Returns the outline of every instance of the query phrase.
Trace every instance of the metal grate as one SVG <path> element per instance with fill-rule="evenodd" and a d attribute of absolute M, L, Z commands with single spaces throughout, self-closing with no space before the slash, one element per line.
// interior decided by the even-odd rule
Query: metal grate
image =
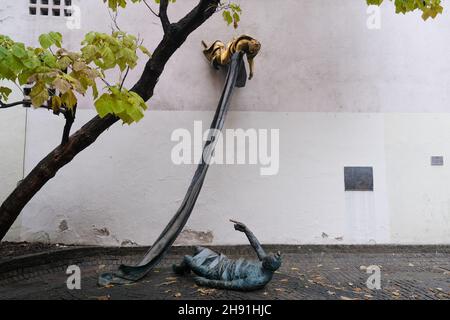
<path fill-rule="evenodd" d="M 68 17 L 72 16 L 72 0 L 29 0 L 29 15 L 36 16 L 59 17 Z"/>

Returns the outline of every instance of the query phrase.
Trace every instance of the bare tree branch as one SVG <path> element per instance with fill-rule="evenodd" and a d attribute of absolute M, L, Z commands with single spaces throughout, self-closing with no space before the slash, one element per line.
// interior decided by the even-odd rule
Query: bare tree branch
<path fill-rule="evenodd" d="M 130 69 L 129 65 L 126 70 L 125 74 L 122 79 L 120 86 L 120 90 L 122 89 L 125 81 L 127 77 L 130 70 Z"/>
<path fill-rule="evenodd" d="M 13 103 L 7 104 L 3 103 L 5 102 L 0 101 L 0 109 L 4 109 L 9 108 L 20 105 L 31 105 L 31 101 L 24 100 L 22 101 L 18 101 Z"/>
<path fill-rule="evenodd" d="M 159 15 L 162 25 L 163 29 L 165 33 L 168 33 L 170 25 L 170 23 L 167 12 L 168 8 L 169 0 L 160 0 L 160 6 Z"/>
<path fill-rule="evenodd" d="M 147 2 L 146 0 L 143 0 L 143 2 L 151 12 L 153 14 L 157 17 L 159 18 L 159 14 L 157 14 Z"/>
<path fill-rule="evenodd" d="M 153 92 L 160 75 L 163 71 L 166 63 L 172 55 L 186 40 L 189 35 L 207 20 L 215 13 L 220 0 L 199 0 L 199 3 L 188 13 L 176 23 L 172 24 L 168 33 L 165 34 L 162 40 L 153 53 L 152 58 L 148 60 L 143 73 L 138 81 L 131 90 L 137 93 L 146 101 L 153 95 Z"/>
<path fill-rule="evenodd" d="M 113 23 L 113 25 L 111 25 L 112 32 L 116 31 L 114 30 L 114 26 L 115 27 L 117 31 L 121 31 L 121 30 L 118 24 L 117 20 L 118 16 L 118 12 L 111 12 L 111 10 L 108 10 L 109 15 Z"/>
<path fill-rule="evenodd" d="M 65 118 L 65 125 L 63 131 L 62 139 L 61 143 L 62 145 L 66 144 L 69 140 L 70 132 L 73 124 L 75 120 L 76 110 L 76 106 L 74 106 L 72 110 L 66 110 L 63 114 Z"/>
<path fill-rule="evenodd" d="M 28 108 L 32 107 L 32 102 L 29 100 L 21 100 L 23 101 L 12 102 L 14 103 L 5 104 L 4 102 L 0 101 L 0 109 L 5 109 L 21 105 L 23 105 L 23 107 Z M 38 107 L 38 109 L 42 109 L 53 110 L 51 106 L 45 105 L 41 105 L 43 106 Z M 56 114 L 59 114 L 59 112 L 66 113 L 65 112 L 68 110 L 61 106 L 58 113 L 53 112 Z"/>

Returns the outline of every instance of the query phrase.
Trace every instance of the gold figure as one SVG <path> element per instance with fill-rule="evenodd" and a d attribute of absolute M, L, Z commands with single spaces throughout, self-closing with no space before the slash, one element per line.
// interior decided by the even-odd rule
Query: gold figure
<path fill-rule="evenodd" d="M 202 43 L 205 48 L 203 52 L 205 56 L 216 69 L 220 66 L 224 66 L 230 63 L 232 55 L 237 52 L 242 51 L 246 54 L 249 65 L 250 72 L 249 75 L 249 80 L 252 79 L 254 71 L 254 59 L 261 49 L 261 45 L 259 41 L 247 35 L 242 35 L 237 38 L 234 38 L 231 42 L 226 45 L 222 42 L 218 40 L 209 46 L 202 40 Z"/>

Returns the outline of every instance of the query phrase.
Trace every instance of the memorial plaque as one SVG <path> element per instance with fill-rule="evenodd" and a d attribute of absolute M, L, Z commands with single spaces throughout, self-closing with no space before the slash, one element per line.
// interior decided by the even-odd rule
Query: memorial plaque
<path fill-rule="evenodd" d="M 444 164 L 444 157 L 442 156 L 432 156 L 431 159 L 431 165 L 434 166 L 443 166 Z"/>
<path fill-rule="evenodd" d="M 344 167 L 344 173 L 345 191 L 374 191 L 373 174 L 373 167 Z"/>

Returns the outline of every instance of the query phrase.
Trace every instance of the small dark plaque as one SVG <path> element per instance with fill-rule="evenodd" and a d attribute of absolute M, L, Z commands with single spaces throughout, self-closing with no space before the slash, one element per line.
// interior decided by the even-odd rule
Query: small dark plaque
<path fill-rule="evenodd" d="M 373 167 L 344 167 L 344 171 L 345 191 L 374 191 L 373 176 Z"/>
<path fill-rule="evenodd" d="M 432 156 L 431 159 L 431 165 L 434 166 L 443 166 L 444 164 L 444 157 L 442 156 Z"/>

